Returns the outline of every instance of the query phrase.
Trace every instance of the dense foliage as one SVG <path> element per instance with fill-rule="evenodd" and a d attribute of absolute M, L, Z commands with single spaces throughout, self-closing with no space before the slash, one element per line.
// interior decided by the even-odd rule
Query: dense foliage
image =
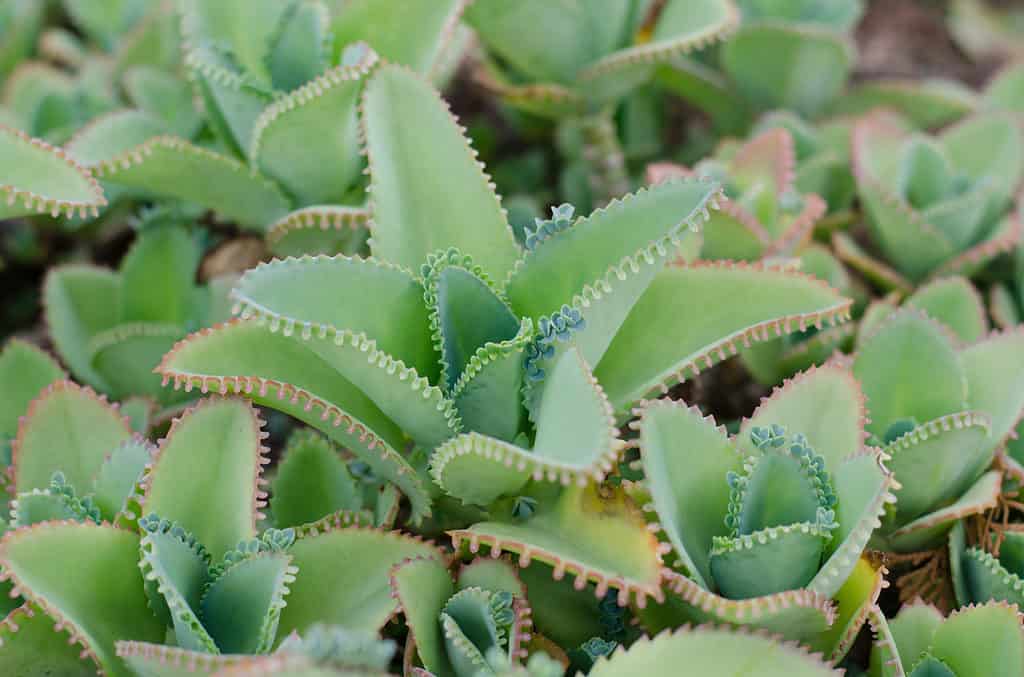
<path fill-rule="evenodd" d="M 969 55 L 1007 62 L 980 90 L 941 79 L 858 79 L 854 33 L 866 10 L 861 0 L 2 0 L 0 21 L 0 265 L 45 271 L 26 298 L 41 305 L 41 330 L 23 326 L 0 350 L 0 483 L 10 514 L 0 519 L 0 673 L 7 675 L 243 676 L 734 675 L 1024 675 L 1024 442 L 1024 207 L 1024 69 L 1013 11 L 964 0 L 949 7 L 949 32 Z M 471 111 L 464 128 L 447 103 Z M 6 307 L 26 303 L 12 286 Z"/>

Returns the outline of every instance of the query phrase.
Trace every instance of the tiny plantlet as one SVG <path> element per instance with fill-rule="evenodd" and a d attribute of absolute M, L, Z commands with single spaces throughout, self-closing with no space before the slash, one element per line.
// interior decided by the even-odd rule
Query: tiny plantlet
<path fill-rule="evenodd" d="M 978 0 L 890 3 L 802 0 L 9 0 L 0 2 L 0 594 L 0 674 L 18 677 L 310 677 L 953 676 L 1024 675 L 1024 206 L 1024 77 L 1013 10 Z M 903 59 L 887 30 L 936 63 Z M 929 30 L 907 29 L 905 16 L 935 19 Z M 958 50 L 920 49 L 933 33 Z"/>

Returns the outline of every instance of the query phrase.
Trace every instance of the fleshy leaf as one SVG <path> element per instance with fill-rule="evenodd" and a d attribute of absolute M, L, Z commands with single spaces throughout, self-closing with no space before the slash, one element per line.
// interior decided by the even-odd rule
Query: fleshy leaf
<path fill-rule="evenodd" d="M 64 151 L 9 127 L 0 125 L 0 153 L 5 158 L 3 174 L 0 174 L 0 220 L 39 213 L 48 213 L 55 217 L 62 213 L 69 218 L 76 214 L 84 218 L 88 214 L 95 216 L 107 202 L 99 185 L 88 173 Z"/>
<path fill-rule="evenodd" d="M 1001 445 L 1011 436 L 1024 411 L 1024 331 L 1016 329 L 1000 333 L 995 333 L 961 350 L 958 355 L 968 381 L 968 400 L 971 407 L 988 414 L 991 420 L 991 446 Z"/>
<path fill-rule="evenodd" d="M 69 626 L 75 639 L 89 648 L 101 666 L 112 676 L 128 676 L 128 668 L 114 655 L 114 642 L 121 638 L 156 642 L 164 638 L 164 629 L 147 607 L 141 574 L 137 566 L 138 535 L 108 526 L 62 522 L 42 524 L 8 533 L 0 546 L 0 558 L 5 572 L 28 599 L 40 606 L 53 618 L 61 620 Z M 101 617 L 96 615 L 97 608 L 105 610 Z"/>
<path fill-rule="evenodd" d="M 93 169 L 97 176 L 110 183 L 151 191 L 157 194 L 186 200 L 214 210 L 225 217 L 250 228 L 263 229 L 290 211 L 290 204 L 279 188 L 266 178 L 252 172 L 236 160 L 209 150 L 195 146 L 182 139 L 170 136 L 157 136 L 98 165 Z"/>
<path fill-rule="evenodd" d="M 154 448 L 149 442 L 139 437 L 134 437 L 109 452 L 96 474 L 92 484 L 94 500 L 104 519 L 112 522 L 124 508 L 126 501 L 135 489 L 147 465 L 153 460 Z"/>
<path fill-rule="evenodd" d="M 447 109 L 447 105 L 428 84 L 409 71 L 390 64 L 379 68 L 366 86 L 362 103 L 364 131 L 372 181 L 370 186 L 372 219 L 370 248 L 374 255 L 410 268 L 418 267 L 430 253 L 455 246 L 470 257 L 495 279 L 501 279 L 511 268 L 520 252 L 489 178 L 483 171 L 471 147 Z M 448 199 L 438 200 L 437 195 L 446 195 Z M 444 166 L 446 171 L 438 172 L 437 166 Z"/>
<path fill-rule="evenodd" d="M 172 324 L 148 323 L 126 323 L 97 334 L 89 341 L 88 350 L 91 356 L 91 368 L 102 377 L 106 390 L 112 397 L 121 399 L 134 395 L 146 396 L 167 404 L 184 399 L 180 394 L 162 389 L 160 378 L 151 371 L 164 355 L 185 335 L 185 330 L 180 326 Z"/>
<path fill-rule="evenodd" d="M 336 202 L 345 195 L 358 176 L 362 163 L 359 153 L 357 110 L 358 97 L 364 80 L 377 61 L 377 54 L 368 50 L 358 64 L 340 66 L 326 72 L 268 106 L 255 122 L 249 154 L 252 164 L 268 176 L 277 180 L 303 204 Z M 308 143 L 309 138 L 316 138 L 316 143 Z"/>
<path fill-rule="evenodd" d="M 54 629 L 54 620 L 33 604 L 26 603 L 10 612 L 0 623 L 0 669 L 11 675 L 30 677 L 49 675 L 58 675 L 70 677 L 83 677 L 94 674 L 100 666 L 92 658 L 88 647 L 84 648 L 73 641 L 69 643 L 67 633 Z"/>
<path fill-rule="evenodd" d="M 39 395 L 43 388 L 55 381 L 65 378 L 65 374 L 58 364 L 47 354 L 30 343 L 14 339 L 5 344 L 0 354 L 0 401 L 0 438 L 13 438 L 17 432 L 19 418 L 25 414 L 31 401 Z"/>
<path fill-rule="evenodd" d="M 337 448 L 326 439 L 311 431 L 297 431 L 291 437 L 279 463 L 271 487 L 271 513 L 277 527 L 282 528 L 314 522 L 339 510 L 357 510 L 362 507 L 356 481 L 351 475 Z"/>
<path fill-rule="evenodd" d="M 789 25 L 780 23 L 757 22 L 743 26 L 722 48 L 722 66 L 739 90 L 759 108 L 790 108 L 811 117 L 820 113 L 842 89 L 850 72 L 854 55 L 853 47 L 837 33 L 807 25 Z"/>
<path fill-rule="evenodd" d="M 268 652 L 274 646 L 280 614 L 286 603 L 285 598 L 298 570 L 291 563 L 291 557 L 283 552 L 262 552 L 230 565 L 205 588 L 200 605 L 202 617 L 220 649 L 226 653 L 255 654 Z"/>
<path fill-rule="evenodd" d="M 240 541 L 254 537 L 258 512 L 266 493 L 257 487 L 263 465 L 268 462 L 262 441 L 267 435 L 261 431 L 261 422 L 250 404 L 240 399 L 209 399 L 187 410 L 180 419 L 175 420 L 165 439 L 161 441 L 152 467 L 144 479 L 145 491 L 144 510 L 177 523 L 194 535 L 217 558 Z"/>
<path fill-rule="evenodd" d="M 861 382 L 864 393 L 870 403 L 871 421 L 866 428 L 881 440 L 895 421 L 909 419 L 928 421 L 963 409 L 966 402 L 967 384 L 964 372 L 957 358 L 950 331 L 918 311 L 905 309 L 895 313 L 862 342 L 853 362 L 852 372 Z"/>
<path fill-rule="evenodd" d="M 356 0 L 345 4 L 331 23 L 336 49 L 364 40 L 390 62 L 407 66 L 422 74 L 436 72 L 441 60 L 443 51 L 455 31 L 464 8 L 469 4 L 464 0 L 440 0 L 436 2 L 411 5 L 401 0 Z"/>
<path fill-rule="evenodd" d="M 448 493 L 467 502 L 485 505 L 524 486 L 531 476 L 536 480 L 560 481 L 564 486 L 574 481 L 584 485 L 588 480 L 601 481 L 612 468 L 622 447 L 607 400 L 578 350 L 573 346 L 562 354 L 551 371 L 538 410 L 535 442 L 531 450 L 474 432 L 459 436 L 438 448 L 431 459 L 431 472 L 436 482 Z"/>
<path fill-rule="evenodd" d="M 906 305 L 924 310 L 930 316 L 941 321 L 952 329 L 961 341 L 969 343 L 979 340 L 988 332 L 988 322 L 983 301 L 978 291 L 963 277 L 949 277 L 936 280 L 920 288 L 906 300 Z"/>
<path fill-rule="evenodd" d="M 207 551 L 193 536 L 176 524 L 151 514 L 139 521 L 143 536 L 140 542 L 140 568 L 146 581 L 145 588 L 150 607 L 163 624 L 173 626 L 178 646 L 191 650 L 219 653 L 217 645 L 208 633 L 199 617 L 199 602 L 211 578 L 209 570 L 210 559 Z"/>
<path fill-rule="evenodd" d="M 157 322 L 184 325 L 190 320 L 195 275 L 201 256 L 201 249 L 195 237 L 182 227 L 149 228 L 140 234 L 121 262 L 122 291 L 120 298 L 122 320 L 126 322 Z"/>
<path fill-rule="evenodd" d="M 290 213 L 271 225 L 266 235 L 266 241 L 272 252 L 281 257 L 322 254 L 329 255 L 339 254 L 356 255 L 363 251 L 368 236 L 367 223 L 370 215 L 365 208 L 330 205 L 319 205 L 301 209 Z"/>
<path fill-rule="evenodd" d="M 666 675 L 680 676 L 713 674 L 754 675 L 765 677 L 822 677 L 839 674 L 837 670 L 797 645 L 781 643 L 769 637 L 728 629 L 701 626 L 696 628 L 687 627 L 649 639 L 642 639 L 626 650 L 618 650 L 611 657 L 599 659 L 589 673 L 593 677 L 615 677 L 628 674 L 641 674 L 659 677 Z"/>
<path fill-rule="evenodd" d="M 377 632 L 397 609 L 397 603 L 391 596 L 388 577 L 391 567 L 407 559 L 418 557 L 442 559 L 441 553 L 429 544 L 395 532 L 384 532 L 367 529 L 349 528 L 332 530 L 298 539 L 289 551 L 300 574 L 293 584 L 280 620 L 278 637 L 284 637 L 293 631 L 304 632 L 315 622 L 335 623 L 351 628 Z M 355 579 L 360 582 L 358 586 L 350 585 Z"/>
<path fill-rule="evenodd" d="M 988 471 L 962 493 L 956 501 L 924 515 L 907 524 L 903 525 L 884 540 L 887 549 L 897 552 L 918 552 L 938 545 L 951 527 L 964 518 L 980 514 L 997 507 L 1002 489 L 1003 476 L 999 471 Z"/>
<path fill-rule="evenodd" d="M 578 338 L 584 358 L 593 364 L 597 364 L 655 273 L 666 259 L 675 253 L 688 228 L 695 231 L 706 219 L 719 194 L 719 186 L 710 182 L 689 180 L 662 183 L 615 201 L 608 206 L 553 233 L 535 244 L 512 271 L 506 284 L 506 292 L 513 308 L 518 314 L 538 320 L 555 312 L 567 304 L 581 312 L 588 327 Z"/>
<path fill-rule="evenodd" d="M 115 644 L 117 655 L 140 677 L 209 677 L 241 662 L 246 657 L 235 655 L 221 655 L 198 651 L 192 651 L 162 644 L 134 641 L 119 641 Z"/>
<path fill-rule="evenodd" d="M 419 658 L 426 669 L 436 675 L 451 674 L 453 670 L 446 654 L 440 620 L 440 615 L 447 601 L 455 591 L 455 586 L 445 564 L 437 559 L 419 559 L 400 564 L 391 572 L 391 587 L 414 639 Z"/>
<path fill-rule="evenodd" d="M 68 366 L 75 378 L 102 390 L 106 389 L 105 380 L 91 367 L 91 354 L 88 349 L 90 340 L 96 335 L 113 327 L 119 321 L 120 295 L 120 278 L 111 271 L 96 267 L 81 265 L 70 265 L 49 269 L 43 287 L 44 315 L 57 351 Z"/>
<path fill-rule="evenodd" d="M 18 434 L 12 445 L 12 465 L 15 488 L 20 492 L 47 487 L 54 472 L 62 472 L 70 485 L 82 491 L 89 487 L 108 454 L 131 437 L 132 433 L 127 421 L 110 405 L 91 390 L 67 381 L 58 381 L 46 388 L 29 406 L 28 412 L 19 426 Z"/>
<path fill-rule="evenodd" d="M 512 552 L 518 554 L 520 566 L 524 566 L 534 559 L 554 566 L 553 578 L 561 579 L 567 571 L 575 575 L 575 587 L 582 588 L 590 581 L 597 583 L 596 594 L 602 596 L 611 588 L 618 590 L 618 603 L 624 606 L 633 594 L 638 604 L 645 605 L 647 596 L 660 600 L 662 595 L 659 585 L 660 554 L 656 540 L 644 525 L 642 514 L 621 489 L 590 484 L 584 487 L 572 485 L 564 488 L 549 485 L 533 489 L 539 496 L 537 512 L 524 521 L 480 522 L 467 529 L 449 532 L 456 547 L 468 544 L 469 551 L 475 553 L 483 545 L 494 551 Z"/>
<path fill-rule="evenodd" d="M 277 333 L 269 333 L 255 322 L 238 321 L 196 334 L 176 346 L 157 369 L 167 381 L 173 378 L 175 387 L 244 395 L 259 404 L 282 411 L 316 428 L 366 462 L 377 477 L 394 483 L 412 502 L 414 523 L 430 514 L 429 496 L 419 476 L 391 443 L 401 444 L 401 432 L 368 399 L 329 365 L 308 351 L 296 340 Z M 410 393 L 424 386 L 418 379 L 409 388 Z M 394 378 L 398 379 L 407 372 L 396 371 Z M 368 367 L 384 372 L 368 362 Z"/>
<path fill-rule="evenodd" d="M 168 127 L 162 120 L 147 112 L 130 109 L 124 109 L 101 115 L 79 130 L 65 145 L 65 149 L 76 161 L 89 168 L 110 160 L 152 138 L 168 133 Z"/>
<path fill-rule="evenodd" d="M 728 530 L 723 520 L 729 504 L 730 490 L 726 480 L 727 473 L 741 471 L 743 460 L 724 431 L 694 408 L 686 409 L 677 402 L 661 400 L 652 402 L 640 410 L 639 443 L 646 481 L 659 522 L 686 571 L 705 589 L 713 589 L 708 554 L 715 536 L 726 536 Z"/>
<path fill-rule="evenodd" d="M 753 264 L 718 263 L 678 264 L 660 272 L 635 306 L 595 371 L 616 411 L 623 412 L 635 402 L 686 378 L 739 351 L 739 344 L 746 345 L 815 326 L 819 328 L 848 318 L 852 302 L 812 277 Z M 642 366 L 633 357 L 639 354 L 647 355 Z M 659 331 L 649 331 L 656 324 Z"/>
<path fill-rule="evenodd" d="M 983 605 L 965 608 L 950 615 L 935 631 L 930 648 L 932 655 L 949 666 L 958 677 L 980 677 L 1005 671 L 1008 675 L 1024 671 L 1024 637 L 1019 612 L 1016 607 L 995 602 L 989 602 Z M 982 645 L 992 648 L 979 654 L 971 649 Z"/>

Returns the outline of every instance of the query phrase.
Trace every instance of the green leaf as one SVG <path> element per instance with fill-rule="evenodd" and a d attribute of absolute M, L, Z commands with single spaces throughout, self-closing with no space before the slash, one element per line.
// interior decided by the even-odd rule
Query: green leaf
<path fill-rule="evenodd" d="M 441 559 L 441 553 L 431 545 L 396 532 L 382 532 L 368 529 L 351 528 L 334 530 L 298 539 L 289 552 L 300 573 L 293 584 L 280 620 L 278 636 L 283 638 L 293 631 L 303 633 L 316 622 L 340 624 L 350 628 L 376 632 L 386 623 L 397 607 L 397 602 L 390 596 L 389 573 L 391 568 L 404 560 L 417 557 Z"/>
<path fill-rule="evenodd" d="M 903 524 L 958 497 L 972 485 L 991 460 L 990 424 L 987 416 L 974 412 L 961 412 L 923 423 L 894 441 L 884 449 L 892 457 L 888 464 L 903 487 L 896 492 L 898 500 L 895 515 L 896 522 Z"/>
<path fill-rule="evenodd" d="M 938 279 L 920 288 L 906 300 L 905 305 L 921 309 L 950 327 L 961 341 L 968 343 L 980 340 L 988 331 L 988 321 L 983 301 L 979 293 L 969 281 L 962 277 L 950 277 Z"/>
<path fill-rule="evenodd" d="M 0 562 L 22 592 L 29 600 L 44 608 L 52 618 L 64 621 L 95 655 L 98 663 L 110 674 L 115 676 L 130 675 L 129 669 L 114 655 L 114 642 L 119 639 L 158 641 L 164 638 L 164 629 L 147 607 L 141 574 L 137 566 L 138 535 L 111 527 L 82 523 L 45 523 L 7 534 L 0 546 Z"/>
<path fill-rule="evenodd" d="M 294 195 L 300 204 L 336 203 L 346 194 L 359 176 L 362 165 L 359 149 L 357 109 L 359 95 L 368 74 L 378 61 L 376 53 L 368 51 L 357 64 L 340 66 L 326 72 L 274 102 L 264 110 L 254 124 L 249 154 L 251 164 L 278 182 Z"/>
<path fill-rule="evenodd" d="M 902 309 L 892 315 L 868 337 L 863 340 L 853 361 L 852 372 L 861 382 L 864 393 L 870 403 L 871 421 L 866 425 L 867 431 L 882 440 L 894 421 L 905 419 L 928 421 L 964 409 L 967 397 L 967 383 L 964 371 L 957 358 L 950 331 L 917 310 Z"/>
<path fill-rule="evenodd" d="M 917 552 L 938 546 L 952 526 L 964 518 L 981 514 L 996 507 L 1002 490 L 1002 473 L 995 471 L 988 471 L 962 493 L 956 501 L 930 512 L 899 528 L 886 538 L 879 540 L 887 550 L 900 553 L 907 552 Z"/>
<path fill-rule="evenodd" d="M 712 591 L 714 585 L 709 566 L 709 554 L 714 536 L 726 536 L 728 530 L 724 521 L 730 498 L 730 490 L 726 480 L 728 472 L 741 472 L 743 460 L 724 431 L 694 408 L 687 409 L 679 402 L 660 400 L 646 405 L 642 410 L 639 426 L 639 444 L 646 482 L 659 522 L 681 563 L 700 586 Z"/>
<path fill-rule="evenodd" d="M 248 150 L 256 120 L 263 111 L 272 101 L 270 93 L 248 76 L 237 72 L 234 64 L 210 47 L 198 47 L 185 54 L 185 61 L 207 114 L 207 123 L 233 155 L 241 159 L 248 157 Z"/>
<path fill-rule="evenodd" d="M 468 4 L 462 0 L 439 0 L 435 2 L 410 4 L 401 0 L 354 0 L 346 3 L 334 18 L 331 26 L 335 43 L 335 51 L 359 41 L 364 41 L 391 63 L 407 66 L 420 74 L 436 73 L 445 48 L 451 40 L 463 11 Z"/>
<path fill-rule="evenodd" d="M 409 628 L 420 660 L 425 668 L 435 675 L 453 674 L 453 669 L 448 659 L 441 627 L 440 616 L 445 604 L 455 591 L 451 576 L 443 562 L 437 559 L 417 559 L 397 566 L 391 573 L 391 586 Z"/>
<path fill-rule="evenodd" d="M 91 366 L 104 380 L 106 392 L 115 398 L 122 399 L 135 395 L 147 396 L 166 404 L 171 404 L 186 399 L 179 394 L 162 389 L 160 377 L 153 373 L 153 368 L 185 333 L 183 328 L 174 324 L 144 323 L 129 323 L 120 325 L 95 335 L 89 342 L 88 350 L 91 355 Z"/>
<path fill-rule="evenodd" d="M 429 311 L 435 349 L 441 356 L 444 386 L 451 392 L 478 351 L 489 344 L 497 344 L 515 338 L 521 324 L 488 276 L 466 256 L 453 249 L 429 255 L 421 271 L 425 292 L 424 297 Z"/>
<path fill-rule="evenodd" d="M 482 346 L 471 356 L 468 364 L 451 392 L 464 428 L 506 441 L 513 441 L 524 425 L 524 409 L 521 396 L 524 378 L 525 352 L 534 339 L 532 323 L 524 321 L 513 339 L 496 344 Z"/>
<path fill-rule="evenodd" d="M 299 341 L 276 333 L 269 333 L 255 322 L 236 321 L 211 330 L 205 330 L 185 340 L 167 355 L 157 370 L 168 381 L 173 378 L 175 388 L 211 390 L 225 394 L 230 391 L 286 413 L 316 428 L 366 462 L 377 477 L 395 484 L 412 501 L 412 521 L 417 522 L 430 513 L 430 498 L 418 474 L 394 448 L 403 443 L 400 430 L 365 396 L 328 364 L 303 347 Z M 413 385 L 422 389 L 422 381 L 414 380 Z M 407 372 L 395 371 L 398 378 Z"/>
<path fill-rule="evenodd" d="M 648 632 L 654 633 L 669 628 L 677 628 L 684 623 L 706 623 L 727 624 L 762 630 L 793 640 L 807 642 L 818 637 L 831 626 L 835 618 L 835 607 L 828 597 L 811 590 L 790 590 L 770 595 L 743 600 L 730 600 L 708 591 L 686 576 L 666 569 L 663 574 L 666 593 L 666 603 L 652 606 L 640 615 Z"/>
<path fill-rule="evenodd" d="M 548 384 L 543 393 L 536 418 L 536 434 L 532 451 L 474 432 L 461 435 L 439 447 L 431 459 L 431 473 L 439 486 L 452 495 L 466 502 L 487 505 L 499 497 L 520 489 L 531 476 L 537 480 L 559 481 L 566 485 L 572 482 L 601 481 L 611 469 L 622 448 L 608 402 L 578 350 L 573 346 L 563 353 L 547 377 Z"/>
<path fill-rule="evenodd" d="M 129 109 L 123 109 L 99 116 L 81 129 L 65 144 L 65 149 L 83 166 L 91 168 L 110 160 L 154 137 L 168 133 L 168 126 L 163 120 L 147 112 Z"/>
<path fill-rule="evenodd" d="M 989 602 L 984 605 L 965 609 L 951 615 L 935 631 L 931 646 L 931 653 L 950 667 L 958 677 L 980 677 L 1004 671 L 1010 675 L 1024 670 L 1024 641 L 1019 613 L 1015 607 L 995 602 Z M 988 650 L 981 652 L 975 650 L 979 646 L 985 646 Z"/>
<path fill-rule="evenodd" d="M 383 261 L 353 257 L 304 256 L 298 259 L 285 259 L 262 264 L 244 274 L 233 293 L 244 319 L 251 317 L 270 323 L 271 332 L 281 328 L 286 337 L 297 331 L 305 341 L 312 338 L 342 340 L 346 343 L 361 336 L 376 343 L 376 349 L 402 361 L 433 382 L 438 382 L 437 354 L 433 351 L 427 310 L 424 305 L 424 288 L 411 272 Z M 375 290 L 372 296 L 365 293 L 366 288 Z"/>
<path fill-rule="evenodd" d="M 815 326 L 820 328 L 848 318 L 852 302 L 814 278 L 778 269 L 732 262 L 676 264 L 660 272 L 634 307 L 595 371 L 616 411 L 623 414 L 635 402 L 686 378 L 738 351 L 739 347 Z M 642 362 L 637 362 L 636 355 L 645 356 Z"/>
<path fill-rule="evenodd" d="M 957 81 L 942 79 L 890 79 L 882 78 L 863 82 L 848 91 L 836 100 L 831 112 L 838 115 L 861 115 L 879 108 L 894 110 L 908 119 L 918 128 L 931 129 L 953 122 L 974 111 L 979 105 L 978 97 L 974 92 Z"/>
<path fill-rule="evenodd" d="M 212 4 L 198 0 L 188 0 L 182 4 L 183 28 L 186 38 L 201 44 L 207 43 L 214 44 L 230 53 L 235 61 L 260 85 L 269 86 L 271 81 L 268 63 L 274 36 L 293 2 L 227 0 Z M 244 15 L 248 20 L 242 23 L 237 19 Z"/>
<path fill-rule="evenodd" d="M 276 527 L 282 528 L 310 523 L 339 510 L 359 510 L 362 506 L 356 481 L 351 475 L 337 448 L 326 439 L 311 431 L 301 430 L 293 433 L 277 467 L 276 473 L 271 485 L 271 512 Z"/>
<path fill-rule="evenodd" d="M 867 557 L 861 557 L 857 561 L 850 576 L 835 595 L 838 609 L 837 616 L 830 629 L 814 640 L 811 645 L 816 650 L 820 650 L 828 660 L 835 663 L 841 661 L 851 649 L 867 619 L 870 609 L 875 605 L 882 590 L 887 584 L 884 577 L 886 568 L 874 565 Z"/>
<path fill-rule="evenodd" d="M 320 205 L 297 210 L 285 216 L 270 227 L 265 239 L 272 252 L 279 257 L 323 254 L 327 255 L 342 254 L 351 256 L 363 253 L 368 235 L 366 225 L 370 214 L 365 208 L 328 205 Z"/>
<path fill-rule="evenodd" d="M 577 587 L 592 581 L 597 584 L 597 594 L 603 596 L 610 587 L 618 590 L 619 605 L 625 605 L 632 593 L 642 606 L 648 597 L 660 599 L 660 558 L 656 539 L 646 528 L 642 514 L 621 489 L 602 487 L 599 494 L 597 485 L 591 483 L 584 487 L 573 485 L 563 488 L 551 485 L 534 487 L 532 491 L 538 503 L 537 513 L 524 521 L 499 522 L 495 521 L 480 522 L 468 528 L 449 532 L 457 549 L 467 543 L 470 552 L 477 552 L 482 544 L 493 550 L 518 554 L 521 568 L 534 559 L 554 566 L 554 578 L 560 579 L 568 572 L 575 575 Z"/>
<path fill-rule="evenodd" d="M 286 603 L 285 598 L 298 570 L 291 565 L 292 558 L 288 554 L 277 552 L 266 552 L 257 554 L 231 565 L 209 584 L 204 593 L 200 605 L 203 619 L 220 649 L 226 653 L 255 654 L 268 652 L 274 645 L 280 614 Z"/>
<path fill-rule="evenodd" d="M 179 524 L 206 546 L 214 558 L 218 558 L 240 541 L 255 537 L 259 508 L 265 495 L 258 487 L 262 467 L 266 462 L 262 441 L 267 435 L 261 431 L 261 422 L 251 405 L 241 399 L 208 399 L 194 406 L 173 422 L 166 438 L 161 442 L 152 467 L 144 480 L 145 487 L 144 510 Z"/>
<path fill-rule="evenodd" d="M 563 0 L 526 0 L 512 4 L 499 0 L 483 0 L 470 4 L 466 11 L 466 21 L 476 32 L 485 46 L 506 61 L 517 71 L 534 81 L 572 85 L 580 69 L 611 51 L 623 41 L 626 16 L 621 11 L 611 14 L 611 6 L 623 6 L 623 2 L 602 3 L 591 9 L 585 4 Z M 600 10 L 609 12 L 604 16 L 599 16 Z M 620 21 L 609 20 L 617 15 Z M 600 35 L 604 40 L 595 40 Z"/>
<path fill-rule="evenodd" d="M 164 625 L 173 626 L 177 645 L 190 650 L 219 653 L 217 645 L 211 637 L 198 616 L 200 599 L 211 580 L 209 568 L 210 558 L 205 548 L 189 533 L 176 524 L 159 518 L 152 513 L 140 521 L 144 535 L 140 542 L 139 567 L 145 580 L 145 591 L 154 614 Z"/>
<path fill-rule="evenodd" d="M 446 104 L 428 84 L 400 66 L 388 65 L 379 68 L 367 84 L 362 104 L 364 129 L 372 179 L 370 189 L 372 202 L 371 249 L 374 255 L 409 268 L 420 266 L 429 253 L 455 246 L 470 257 L 495 279 L 501 279 L 512 267 L 520 252 L 489 178 L 474 156 L 474 152 L 447 108 Z M 443 166 L 446 170 L 438 173 L 437 166 Z"/>
<path fill-rule="evenodd" d="M 968 402 L 970 407 L 988 414 L 991 420 L 991 446 L 1000 446 L 1006 441 L 1024 413 L 1024 331 L 1018 329 L 996 333 L 961 350 L 958 355 L 968 382 Z"/>
<path fill-rule="evenodd" d="M 48 272 L 43 285 L 44 316 L 58 353 L 76 378 L 101 390 L 107 390 L 104 378 L 91 366 L 91 353 L 87 347 L 94 336 L 115 326 L 119 320 L 121 286 L 119 277 L 113 272 L 100 268 L 82 265 L 69 265 L 51 268 Z"/>
<path fill-rule="evenodd" d="M 119 265 L 123 288 L 120 297 L 122 320 L 128 322 L 157 322 L 181 325 L 188 324 L 193 312 L 191 306 L 195 277 L 201 257 L 200 247 L 196 239 L 184 227 L 161 227 L 148 229 L 139 235 Z"/>
<path fill-rule="evenodd" d="M 542 240 L 526 253 L 509 276 L 505 291 L 516 314 L 536 319 L 553 314 L 567 303 L 582 312 L 589 328 L 579 335 L 584 358 L 597 365 L 631 309 L 665 259 L 675 253 L 687 227 L 694 231 L 705 221 L 719 194 L 717 184 L 699 181 L 675 181 L 662 183 L 618 200 Z M 621 285 L 631 276 L 640 281 L 639 285 Z M 594 303 L 596 312 L 588 312 L 588 307 Z"/>
<path fill-rule="evenodd" d="M 4 384 L 0 391 L 0 437 L 12 438 L 17 434 L 19 418 L 25 414 L 31 401 L 36 398 L 44 387 L 55 381 L 65 378 L 64 372 L 54 359 L 40 349 L 29 343 L 14 339 L 7 342 L 0 353 L 0 384 Z"/>
<path fill-rule="evenodd" d="M 236 221 L 247 228 L 262 229 L 290 211 L 290 204 L 279 188 L 266 178 L 252 172 L 236 160 L 171 136 L 157 136 L 94 167 L 95 175 L 106 181 L 117 185 L 143 189 L 162 196 L 178 198 L 213 209 L 225 218 Z"/>
<path fill-rule="evenodd" d="M 765 22 L 745 25 L 723 45 L 721 57 L 723 68 L 740 92 L 760 109 L 791 108 L 808 117 L 815 117 L 825 109 L 844 87 L 854 61 L 854 49 L 844 38 L 833 32 L 812 26 Z"/>
<path fill-rule="evenodd" d="M 54 620 L 45 614 L 39 607 L 27 603 L 9 612 L 0 624 L 0 670 L 15 677 L 43 677 L 49 675 L 58 675 L 68 677 L 92 677 L 99 666 L 87 654 L 82 657 L 83 647 L 69 638 L 65 632 L 54 630 Z"/>
<path fill-rule="evenodd" d="M 0 126 L 0 153 L 5 159 L 0 175 L 0 220 L 38 213 L 49 213 L 56 218 L 62 211 L 69 219 L 76 213 L 81 217 L 97 215 L 99 208 L 106 205 L 107 201 L 98 183 L 64 151 L 9 127 Z"/>
<path fill-rule="evenodd" d="M 723 39 L 740 23 L 740 13 L 729 0 L 677 0 L 663 5 L 648 39 L 612 52 L 585 68 L 580 73 L 578 87 L 590 97 L 602 100 L 613 100 L 621 97 L 650 77 L 653 65 L 670 61 L 677 57 L 706 48 L 711 44 Z M 620 45 L 609 45 L 616 49 Z"/>
<path fill-rule="evenodd" d="M 332 38 L 329 32 L 329 9 L 326 4 L 319 2 L 306 2 L 292 5 L 282 22 L 277 27 L 271 43 L 271 50 L 266 59 L 275 88 L 279 90 L 292 90 L 313 79 L 325 70 L 329 58 L 328 51 Z"/>
<path fill-rule="evenodd" d="M 153 66 L 139 65 L 127 70 L 122 79 L 123 86 L 128 96 L 136 106 L 147 113 L 160 119 L 172 133 L 183 138 L 191 138 L 203 122 L 194 107 L 194 95 L 189 83 L 173 74 Z"/>
<path fill-rule="evenodd" d="M 632 645 L 628 650 L 616 652 L 612 657 L 599 659 L 589 673 L 593 677 L 616 677 L 620 675 L 639 674 L 661 677 L 667 675 L 690 676 L 713 674 L 728 674 L 737 676 L 784 677 L 823 677 L 836 674 L 831 666 L 802 648 L 776 642 L 771 637 L 741 633 L 725 628 L 708 627 L 684 628 L 673 633 L 664 633 L 653 639 L 643 639 Z"/>
<path fill-rule="evenodd" d="M 209 677 L 242 662 L 246 657 L 237 655 L 229 656 L 189 650 L 161 644 L 133 641 L 118 641 L 115 646 L 118 656 L 140 677 Z"/>
<path fill-rule="evenodd" d="M 125 507 L 126 500 L 134 491 L 147 465 L 152 461 L 155 448 L 146 440 L 136 437 L 110 451 L 97 472 L 92 485 L 94 500 L 104 519 L 112 522 Z"/>
<path fill-rule="evenodd" d="M 70 485 L 81 490 L 91 486 L 93 479 L 109 453 L 131 437 L 132 433 L 127 421 L 121 417 L 116 408 L 110 405 L 91 390 L 67 381 L 58 381 L 46 388 L 30 405 L 24 421 L 19 425 L 18 434 L 12 445 L 12 463 L 15 488 L 19 493 L 48 486 L 54 472 L 62 472 Z"/>

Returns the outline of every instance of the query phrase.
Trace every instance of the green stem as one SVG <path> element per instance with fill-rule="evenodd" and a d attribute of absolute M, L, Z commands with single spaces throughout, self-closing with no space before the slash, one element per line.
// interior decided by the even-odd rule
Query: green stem
<path fill-rule="evenodd" d="M 614 121 L 610 109 L 583 117 L 580 123 L 583 139 L 583 156 L 589 168 L 589 178 L 595 204 L 602 204 L 630 192 L 631 184 L 626 168 L 625 156 L 618 137 Z"/>

